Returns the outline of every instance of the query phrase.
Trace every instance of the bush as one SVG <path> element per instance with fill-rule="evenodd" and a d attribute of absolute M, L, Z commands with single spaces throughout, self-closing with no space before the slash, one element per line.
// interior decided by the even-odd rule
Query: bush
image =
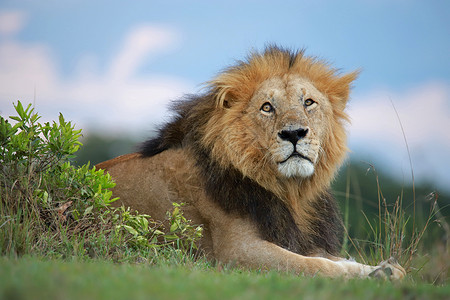
<path fill-rule="evenodd" d="M 109 205 L 118 198 L 112 198 L 111 188 L 116 185 L 108 174 L 87 165 L 75 168 L 70 161 L 81 145 L 78 140 L 81 135 L 81 130 L 76 130 L 71 122 L 66 122 L 61 113 L 57 122 L 40 124 L 39 118 L 30 104 L 25 109 L 19 101 L 15 107 L 17 115 L 9 118 L 16 123 L 11 125 L 10 121 L 0 116 L 0 254 L 16 256 L 32 254 L 48 257 L 99 257 L 120 259 L 157 253 L 158 249 L 168 246 L 185 250 L 197 248 L 195 244 L 201 235 L 201 227 L 190 225 L 177 205 L 169 218 L 172 226 L 165 232 L 162 224 L 152 220 L 149 215 L 142 215 L 124 208 L 114 208 Z"/>

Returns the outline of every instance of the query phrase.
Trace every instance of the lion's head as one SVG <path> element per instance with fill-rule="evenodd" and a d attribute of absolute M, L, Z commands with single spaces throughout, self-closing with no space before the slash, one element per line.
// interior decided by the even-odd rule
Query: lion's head
<path fill-rule="evenodd" d="M 344 111 L 352 82 L 357 76 L 357 72 L 342 75 L 326 63 L 313 57 L 306 57 L 303 51 L 294 52 L 275 47 L 269 47 L 262 53 L 253 53 L 248 58 L 225 70 L 208 83 L 208 92 L 202 96 L 192 96 L 175 104 L 174 109 L 179 115 L 161 131 L 158 139 L 150 141 L 144 148 L 151 149 L 147 154 L 152 155 L 176 144 L 183 144 L 197 152 L 197 160 L 205 160 L 199 157 L 200 152 L 225 169 L 232 168 L 279 195 L 290 186 L 308 186 L 309 190 L 320 191 L 328 186 L 346 152 L 346 136 L 343 123 L 349 119 Z"/>
<path fill-rule="evenodd" d="M 209 83 L 211 94 L 215 100 L 215 109 L 207 111 L 200 108 L 204 121 L 200 124 L 201 140 L 204 147 L 211 150 L 212 157 L 218 161 L 223 167 L 232 166 L 242 172 L 246 176 L 255 180 L 265 187 L 275 184 L 274 177 L 279 182 L 290 180 L 314 182 L 320 186 L 328 185 L 338 166 L 342 161 L 346 152 L 346 136 L 343 123 L 349 119 L 344 111 L 348 99 L 351 82 L 357 77 L 357 72 L 341 75 L 325 63 L 315 58 L 304 56 L 303 51 L 295 53 L 275 47 L 270 47 L 263 53 L 252 53 L 249 58 L 226 70 Z"/>

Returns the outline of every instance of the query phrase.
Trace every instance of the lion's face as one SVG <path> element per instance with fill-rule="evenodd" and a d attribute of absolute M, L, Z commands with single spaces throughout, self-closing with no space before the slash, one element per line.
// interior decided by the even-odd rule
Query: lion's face
<path fill-rule="evenodd" d="M 260 148 L 264 155 L 267 162 L 273 166 L 282 176 L 291 177 L 297 176 L 302 177 L 310 177 L 314 172 L 315 166 L 319 159 L 325 136 L 325 131 L 327 127 L 327 117 L 331 112 L 331 105 L 327 98 L 314 87 L 309 81 L 298 76 L 290 75 L 282 78 L 278 77 L 269 79 L 262 83 L 248 103 L 246 113 L 243 118 L 248 122 L 254 123 L 253 127 L 247 134 L 253 135 L 255 146 Z"/>
<path fill-rule="evenodd" d="M 251 177 L 255 177 L 255 173 L 266 172 L 268 167 L 278 177 L 294 177 L 307 178 L 314 174 L 317 165 L 320 161 L 333 113 L 330 101 L 309 81 L 297 75 L 286 75 L 282 77 L 274 77 L 266 80 L 260 84 L 249 101 L 241 101 L 225 112 L 228 126 L 224 127 L 221 150 L 227 152 L 233 165 Z"/>

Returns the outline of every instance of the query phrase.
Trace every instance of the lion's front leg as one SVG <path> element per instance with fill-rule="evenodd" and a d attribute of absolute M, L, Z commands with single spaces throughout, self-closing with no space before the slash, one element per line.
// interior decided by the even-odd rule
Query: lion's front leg
<path fill-rule="evenodd" d="M 343 264 L 345 268 L 349 269 L 348 274 L 352 277 L 371 277 L 385 279 L 394 280 L 398 280 L 403 278 L 407 274 L 403 267 L 401 267 L 395 259 L 391 258 L 382 262 L 378 266 L 373 266 L 362 264 L 352 261 L 344 259 L 336 261 L 338 263 Z"/>
<path fill-rule="evenodd" d="M 405 273 L 404 269 L 393 261 L 388 261 L 384 262 L 378 266 L 371 266 L 344 259 L 334 260 L 322 257 L 303 256 L 289 251 L 267 241 L 261 239 L 251 224 L 243 220 L 234 219 L 219 231 L 217 227 L 212 233 L 214 246 L 214 255 L 220 261 L 226 263 L 236 263 L 254 269 L 273 269 L 281 271 L 293 272 L 310 276 L 320 275 L 330 277 L 358 277 L 362 278 L 373 277 L 378 277 L 392 279 L 400 279 L 404 277 Z"/>
<path fill-rule="evenodd" d="M 382 262 L 377 266 L 376 266 L 374 271 L 369 274 L 369 276 L 385 279 L 402 279 L 406 274 L 406 272 L 404 268 L 393 258 L 389 258 L 388 260 Z"/>

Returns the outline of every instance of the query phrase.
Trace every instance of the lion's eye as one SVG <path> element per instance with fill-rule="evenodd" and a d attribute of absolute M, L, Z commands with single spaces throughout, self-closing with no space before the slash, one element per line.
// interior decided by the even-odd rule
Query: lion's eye
<path fill-rule="evenodd" d="M 304 101 L 304 105 L 306 106 L 310 106 L 314 104 L 315 102 L 315 101 L 311 99 L 307 99 Z"/>
<path fill-rule="evenodd" d="M 263 104 L 260 109 L 262 112 L 269 113 L 273 112 L 274 110 L 273 106 L 268 102 L 267 102 Z"/>

